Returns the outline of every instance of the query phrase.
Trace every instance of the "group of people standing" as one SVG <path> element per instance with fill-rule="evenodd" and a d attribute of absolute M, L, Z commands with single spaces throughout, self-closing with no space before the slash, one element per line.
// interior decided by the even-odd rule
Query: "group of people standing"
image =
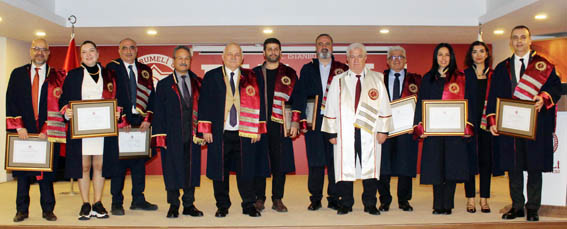
<path fill-rule="evenodd" d="M 243 54 L 239 44 L 230 43 L 225 46 L 222 56 L 223 65 L 208 72 L 201 78 L 191 71 L 191 50 L 184 45 L 173 49 L 173 73 L 158 82 L 154 88 L 151 68 L 137 61 L 137 46 L 134 40 L 127 38 L 119 42 L 119 58 L 102 67 L 98 62 L 99 54 L 95 42 L 85 41 L 80 45 L 81 66 L 66 73 L 51 69 L 46 63 L 49 56 L 48 43 L 42 39 L 33 40 L 30 51 L 31 63 L 18 68 L 12 72 L 6 98 L 8 131 L 17 131 L 20 138 L 26 139 L 29 133 L 38 133 L 40 138 L 54 140 L 67 139 L 65 177 L 78 179 L 82 200 L 78 219 L 107 218 L 108 213 L 101 202 L 104 178 L 111 178 L 112 215 L 125 215 L 122 192 L 127 168 L 132 172 L 132 201 L 130 209 L 157 210 L 157 205 L 147 202 L 144 196 L 146 159 L 119 159 L 117 137 L 71 139 L 70 133 L 56 129 L 73 117 L 67 103 L 74 100 L 116 99 L 118 106 L 116 113 L 119 128 L 152 128 L 152 147 L 161 157 L 165 187 L 169 206 L 167 218 L 177 218 L 182 204 L 184 215 L 204 216 L 195 205 L 195 187 L 200 186 L 201 168 L 201 147 L 207 145 L 206 176 L 212 180 L 217 209 L 215 217 L 227 217 L 231 203 L 229 196 L 229 172 L 235 172 L 243 214 L 258 218 L 266 206 L 266 178 L 272 176 L 272 209 L 278 212 L 289 211 L 283 202 L 286 174 L 295 171 L 292 139 L 303 133 L 309 170 L 307 187 L 310 193 L 308 210 L 316 211 L 322 208 L 325 168 L 328 173 L 327 206 L 341 215 L 351 213 L 354 202 L 353 181 L 361 179 L 363 185 L 362 202 L 366 213 L 376 215 L 389 210 L 391 205 L 390 180 L 392 176 L 398 177 L 398 207 L 404 211 L 411 211 L 412 178 L 416 176 L 418 142 L 423 141 L 420 182 L 433 185 L 433 214 L 452 214 L 456 183 L 465 182 L 468 212 L 475 213 L 475 174 L 480 173 L 480 210 L 489 213 L 490 177 L 508 171 L 513 208 L 502 217 L 508 219 L 524 216 L 523 171 L 528 171 L 527 220 L 537 221 L 541 197 L 541 173 L 552 171 L 552 133 L 555 127 L 555 103 L 560 97 L 561 83 L 551 63 L 530 49 L 530 30 L 524 26 L 516 26 L 511 33 L 510 42 L 514 55 L 491 69 L 490 51 L 485 43 L 479 41 L 472 43 L 465 58 L 467 69 L 461 71 L 457 67 L 455 54 L 450 44 L 440 43 L 434 50 L 431 69 L 422 77 L 406 70 L 406 51 L 400 46 L 390 47 L 387 56 L 388 69 L 381 73 L 366 68 L 367 53 L 363 44 L 353 43 L 347 48 L 347 65 L 334 59 L 332 36 L 323 33 L 315 39 L 317 57 L 303 66 L 298 77 L 296 71 L 281 62 L 281 42 L 275 38 L 266 38 L 263 48 L 265 63 L 252 69 L 242 68 Z M 432 99 L 468 99 L 468 118 L 464 137 L 427 136 L 423 134 L 421 101 Z M 495 127 L 496 98 L 516 98 L 535 101 L 538 113 L 536 141 L 500 135 Z M 40 187 L 43 218 L 56 221 L 54 213 L 53 173 L 13 172 L 18 181 L 16 223 L 28 217 L 30 182 L 37 178 Z M 390 102 L 409 96 L 417 96 L 413 131 L 409 134 L 387 137 L 393 129 Z M 318 98 L 314 111 L 317 117 L 313 127 L 307 126 L 306 106 L 309 98 Z M 284 126 L 285 105 L 291 105 L 291 126 L 288 132 Z M 89 195 L 91 180 L 94 188 L 94 200 L 91 206 Z"/>

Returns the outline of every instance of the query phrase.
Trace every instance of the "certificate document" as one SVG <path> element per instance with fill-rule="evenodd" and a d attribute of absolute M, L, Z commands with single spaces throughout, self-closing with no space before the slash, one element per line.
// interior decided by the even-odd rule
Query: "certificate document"
<path fill-rule="evenodd" d="M 17 140 L 13 140 L 13 162 L 18 163 L 23 163 L 42 164 L 46 163 L 46 160 L 49 152 L 45 151 L 48 149 L 48 141 L 35 141 Z"/>
<path fill-rule="evenodd" d="M 515 99 L 501 98 L 497 98 L 496 123 L 497 131 L 501 134 L 511 136 L 524 138 L 532 140 L 535 140 L 536 135 L 537 117 L 538 113 L 535 107 L 535 102 L 531 101 Z"/>
<path fill-rule="evenodd" d="M 318 104 L 318 95 L 314 95 L 316 96 L 307 99 L 307 101 L 305 111 L 307 125 L 309 128 L 310 126 L 312 130 L 315 130 L 316 127 L 315 127 L 317 120 L 317 116 L 316 111 Z"/>
<path fill-rule="evenodd" d="M 5 169 L 11 171 L 42 171 L 51 172 L 53 169 L 53 144 L 44 139 L 40 139 L 38 134 L 28 134 L 28 138 L 24 140 L 20 139 L 17 133 L 7 133 L 6 138 L 5 163 Z"/>
<path fill-rule="evenodd" d="M 467 118 L 468 104 L 468 100 L 422 100 L 422 106 L 423 110 L 422 116 L 422 120 L 424 128 L 424 134 L 432 136 L 463 136 L 465 132 Z"/>
<path fill-rule="evenodd" d="M 73 114 L 71 120 L 71 138 L 75 139 L 99 137 L 116 136 L 118 135 L 116 112 L 117 109 L 116 100 L 92 100 L 70 101 L 70 109 L 72 109 Z"/>
<path fill-rule="evenodd" d="M 460 128 L 462 122 L 461 117 L 461 113 L 459 108 L 451 107 L 431 107 L 430 110 L 430 114 L 427 121 L 431 129 L 455 129 Z"/>
<path fill-rule="evenodd" d="M 530 108 L 521 107 L 508 105 L 502 105 L 502 127 L 509 129 L 515 129 L 521 131 L 530 131 L 530 122 L 532 113 Z"/>
<path fill-rule="evenodd" d="M 132 131 L 127 132 L 123 131 L 120 131 L 118 136 L 119 140 L 119 152 L 124 153 L 141 152 L 145 152 L 146 150 L 146 139 L 148 138 L 147 133 L 148 132 Z"/>
<path fill-rule="evenodd" d="M 109 115 L 110 111 L 110 107 L 86 107 L 77 109 L 78 129 L 79 131 L 94 130 L 98 130 L 111 128 L 110 124 L 111 122 Z"/>
<path fill-rule="evenodd" d="M 415 107 L 417 99 L 415 95 L 410 97 L 403 98 L 391 102 L 391 107 L 393 124 L 394 130 L 389 133 L 389 137 L 393 137 L 399 135 L 411 132 L 413 129 L 414 115 L 415 111 Z"/>

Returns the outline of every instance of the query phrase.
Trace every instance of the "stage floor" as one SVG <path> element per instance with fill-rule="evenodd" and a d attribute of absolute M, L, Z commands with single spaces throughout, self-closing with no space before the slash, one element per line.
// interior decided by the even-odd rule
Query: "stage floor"
<path fill-rule="evenodd" d="M 477 213 L 467 213 L 465 209 L 466 202 L 463 184 L 458 184 L 455 199 L 455 208 L 452 215 L 446 216 L 432 215 L 432 186 L 419 184 L 418 178 L 413 180 L 414 188 L 412 202 L 414 212 L 404 212 L 398 209 L 395 193 L 397 180 L 393 178 L 391 183 L 394 199 L 389 212 L 383 212 L 378 216 L 373 216 L 363 212 L 361 201 L 362 185 L 360 181 L 354 183 L 355 203 L 352 214 L 337 216 L 336 211 L 326 208 L 327 202 L 323 201 L 323 208 L 318 211 L 308 211 L 309 197 L 307 186 L 307 175 L 291 175 L 287 177 L 286 189 L 283 201 L 290 211 L 286 213 L 278 213 L 271 209 L 272 204 L 270 198 L 271 184 L 268 180 L 266 208 L 257 219 L 242 214 L 240 199 L 236 187 L 235 177 L 231 176 L 230 196 L 233 203 L 226 218 L 215 218 L 214 214 L 216 210 L 211 181 L 203 175 L 200 186 L 196 191 L 196 207 L 204 212 L 204 217 L 181 216 L 173 220 L 165 217 L 169 206 L 166 201 L 166 194 L 162 177 L 155 175 L 147 177 L 145 196 L 148 201 L 159 205 L 158 211 L 129 211 L 131 183 L 129 176 L 126 181 L 124 206 L 126 210 L 126 216 L 111 216 L 107 219 L 91 219 L 87 221 L 79 221 L 77 217 L 82 203 L 79 195 L 65 195 L 60 193 L 70 191 L 70 182 L 58 182 L 54 185 L 57 203 L 55 209 L 58 220 L 54 222 L 49 222 L 41 218 L 41 210 L 39 202 L 39 189 L 36 183 L 31 188 L 30 217 L 21 223 L 13 223 L 12 219 L 15 214 L 16 181 L 12 181 L 0 184 L 0 199 L 4 207 L 0 209 L 0 227 L 19 225 L 36 226 L 43 228 L 50 226 L 62 227 L 89 227 L 93 226 L 138 228 L 143 227 L 231 227 L 240 228 L 253 227 L 257 228 L 270 227 L 298 227 L 319 228 L 323 227 L 346 228 L 366 228 L 393 227 L 445 228 L 450 227 L 468 228 L 491 227 L 499 228 L 506 227 L 524 227 L 539 228 L 546 226 L 557 228 L 567 228 L 567 218 L 540 217 L 540 222 L 525 224 L 525 218 L 508 221 L 502 220 L 500 210 L 510 203 L 507 177 L 493 177 L 490 204 L 493 213 L 481 213 L 477 202 Z M 107 180 L 103 197 L 103 204 L 110 213 L 111 206 L 110 181 Z M 75 183 L 74 191 L 79 192 Z"/>

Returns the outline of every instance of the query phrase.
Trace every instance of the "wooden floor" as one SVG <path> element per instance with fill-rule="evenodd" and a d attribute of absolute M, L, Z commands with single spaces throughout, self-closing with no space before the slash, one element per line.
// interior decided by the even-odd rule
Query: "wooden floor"
<path fill-rule="evenodd" d="M 384 212 L 379 216 L 372 216 L 364 212 L 360 199 L 362 185 L 360 181 L 355 183 L 355 203 L 352 214 L 338 216 L 334 210 L 326 208 L 327 201 L 323 201 L 324 208 L 314 212 L 307 210 L 308 202 L 307 177 L 302 175 L 289 175 L 287 179 L 285 195 L 283 200 L 289 209 L 288 213 L 279 213 L 271 210 L 272 203 L 269 199 L 266 203 L 266 209 L 262 213 L 262 217 L 254 218 L 243 215 L 234 177 L 231 177 L 231 195 L 232 205 L 226 218 L 214 218 L 216 209 L 212 189 L 212 181 L 202 176 L 201 187 L 197 188 L 195 204 L 206 216 L 197 218 L 181 215 L 176 219 L 169 219 L 165 217 L 168 207 L 162 176 L 148 176 L 145 195 L 147 200 L 160 206 L 157 211 L 132 211 L 128 209 L 131 200 L 130 191 L 131 184 L 128 176 L 126 181 L 124 206 L 126 210 L 126 216 L 111 216 L 107 219 L 93 219 L 86 221 L 76 220 L 81 204 L 79 195 L 65 195 L 60 193 L 69 191 L 70 187 L 69 182 L 57 182 L 55 186 L 57 204 L 54 210 L 59 219 L 53 223 L 42 219 L 39 201 L 39 187 L 33 184 L 31 195 L 30 217 L 21 223 L 13 223 L 12 219 L 15 214 L 16 181 L 12 181 L 0 184 L 0 200 L 3 206 L 0 210 L 0 228 L 47 228 L 85 228 L 89 227 L 112 228 L 215 228 L 223 227 L 236 228 L 378 228 L 546 228 L 567 228 L 567 218 L 540 217 L 540 222 L 528 223 L 524 218 L 508 221 L 502 220 L 500 210 L 510 203 L 506 177 L 493 177 L 490 203 L 493 213 L 480 213 L 470 214 L 465 211 L 464 189 L 462 184 L 458 184 L 455 199 L 455 208 L 452 215 L 446 216 L 432 215 L 432 187 L 418 184 L 418 180 L 414 178 L 414 189 L 411 203 L 415 210 L 411 212 L 404 212 L 397 208 L 395 195 L 390 212 Z M 111 198 L 109 191 L 110 181 L 106 181 L 103 204 L 110 212 Z M 396 193 L 395 189 L 397 180 L 392 178 L 392 193 Z M 266 192 L 271 193 L 270 180 Z"/>

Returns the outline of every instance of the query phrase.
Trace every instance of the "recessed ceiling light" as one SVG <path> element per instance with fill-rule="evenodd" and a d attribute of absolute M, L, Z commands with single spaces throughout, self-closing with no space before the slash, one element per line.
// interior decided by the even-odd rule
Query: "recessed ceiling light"
<path fill-rule="evenodd" d="M 42 31 L 38 31 L 37 33 L 36 31 L 36 36 L 40 36 L 41 37 L 46 36 L 46 33 Z"/>
<path fill-rule="evenodd" d="M 539 15 L 535 15 L 534 18 L 537 20 L 542 20 L 547 19 L 547 15 L 545 14 L 537 14 Z"/>
<path fill-rule="evenodd" d="M 2 22 L 2 17 L 0 17 L 0 22 Z"/>
<path fill-rule="evenodd" d="M 263 32 L 265 34 L 272 34 L 273 32 L 273 30 L 271 29 L 264 29 Z"/>
<path fill-rule="evenodd" d="M 386 34 L 390 32 L 388 29 L 381 29 L 379 32 L 382 34 Z"/>
<path fill-rule="evenodd" d="M 500 35 L 504 34 L 504 30 L 500 29 L 496 29 L 498 30 L 494 30 L 494 34 L 499 35 Z"/>
<path fill-rule="evenodd" d="M 149 29 L 147 32 L 148 35 L 156 35 L 157 33 L 157 31 L 153 29 Z"/>

